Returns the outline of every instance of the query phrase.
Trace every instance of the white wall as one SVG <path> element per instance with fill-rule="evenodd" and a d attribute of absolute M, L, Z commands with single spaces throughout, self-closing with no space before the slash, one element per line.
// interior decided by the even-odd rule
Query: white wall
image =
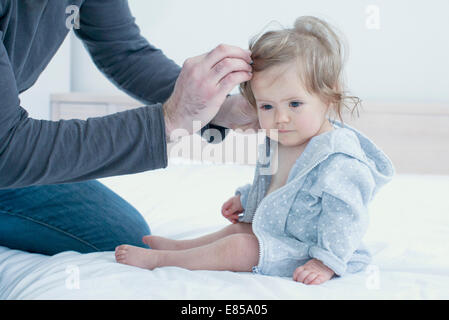
<path fill-rule="evenodd" d="M 289 27 L 297 17 L 303 15 L 315 15 L 325 19 L 337 26 L 348 38 L 350 53 L 346 74 L 351 91 L 366 100 L 414 102 L 430 101 L 437 102 L 449 102 L 449 43 L 448 39 L 449 27 L 449 1 L 445 0 L 312 0 L 229 0 L 225 1 L 211 0 L 169 0 L 159 1 L 129 0 L 130 6 L 143 34 L 153 44 L 159 47 L 171 58 L 181 65 L 186 58 L 204 53 L 220 43 L 232 44 L 246 48 L 250 37 L 258 33 L 273 19 Z M 92 66 L 86 54 L 78 60 L 79 64 L 72 75 L 73 91 L 88 91 L 115 92 L 115 90 Z M 371 21 L 372 13 L 366 11 L 369 6 L 375 6 L 379 9 L 380 29 L 370 29 L 365 25 Z M 73 54 L 81 54 L 76 42 L 73 47 Z"/>
<path fill-rule="evenodd" d="M 247 48 L 249 38 L 258 33 L 271 21 L 275 20 L 289 27 L 297 17 L 303 15 L 316 15 L 337 26 L 346 36 L 349 43 L 350 53 L 346 74 L 351 91 L 365 100 L 399 102 L 449 102 L 449 44 L 447 40 L 449 31 L 449 1 L 445 0 L 294 0 L 229 0 L 225 1 L 211 0 L 167 0 L 161 1 L 129 0 L 131 9 L 145 37 L 180 65 L 189 57 L 205 53 L 222 42 Z M 73 91 L 116 94 L 120 93 L 96 68 L 80 42 L 71 34 L 34 87 L 21 96 L 23 104 L 34 117 L 48 118 L 48 97 L 50 93 Z M 372 15 L 366 12 L 369 5 L 379 8 L 380 29 L 369 29 L 366 25 Z"/>

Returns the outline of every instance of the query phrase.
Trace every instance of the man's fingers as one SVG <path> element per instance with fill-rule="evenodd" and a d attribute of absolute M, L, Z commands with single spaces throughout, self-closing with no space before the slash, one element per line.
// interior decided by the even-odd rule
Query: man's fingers
<path fill-rule="evenodd" d="M 174 90 L 167 103 L 164 104 L 164 112 L 167 116 L 166 127 L 168 138 L 171 132 L 177 128 L 181 128 L 186 129 L 188 133 L 192 133 L 192 120 L 198 120 L 204 123 L 210 123 L 217 114 L 226 98 L 233 88 L 241 82 L 248 81 L 251 77 L 247 70 L 249 70 L 251 61 L 251 52 L 235 46 L 225 45 L 220 45 L 212 51 L 203 55 L 187 59 L 184 63 L 179 76 L 175 84 Z"/>
<path fill-rule="evenodd" d="M 241 59 L 245 61 L 249 64 L 251 63 L 251 52 L 238 47 L 230 45 L 221 44 L 208 53 L 205 57 L 204 66 L 210 69 L 214 66 L 219 62 L 226 58 L 234 58 Z"/>
<path fill-rule="evenodd" d="M 217 84 L 229 74 L 233 72 L 237 72 L 241 71 L 246 72 L 251 72 L 252 70 L 251 66 L 245 61 L 241 59 L 231 58 L 225 58 L 217 63 L 216 65 L 212 67 L 212 82 Z"/>
<path fill-rule="evenodd" d="M 239 71 L 241 72 L 233 72 L 229 74 L 218 83 L 219 91 L 219 95 L 223 95 L 225 96 L 231 92 L 233 88 L 234 88 L 238 85 L 243 82 L 249 81 L 252 77 L 252 74 L 249 73 L 244 71 Z"/>

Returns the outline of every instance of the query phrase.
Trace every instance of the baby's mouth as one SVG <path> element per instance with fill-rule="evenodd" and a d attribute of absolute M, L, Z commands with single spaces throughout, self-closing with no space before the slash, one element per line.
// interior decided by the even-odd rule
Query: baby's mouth
<path fill-rule="evenodd" d="M 282 130 L 278 129 L 278 133 L 288 133 L 294 131 L 292 130 Z"/>

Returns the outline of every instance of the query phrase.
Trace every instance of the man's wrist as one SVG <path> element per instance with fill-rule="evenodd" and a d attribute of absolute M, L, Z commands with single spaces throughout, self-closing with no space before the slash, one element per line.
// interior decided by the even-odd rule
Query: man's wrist
<path fill-rule="evenodd" d="M 172 122 L 170 109 L 171 105 L 170 104 L 170 100 L 167 100 L 163 105 L 162 107 L 163 117 L 165 125 L 166 142 L 168 143 L 171 142 L 171 134 L 173 130 L 173 126 Z"/>
<path fill-rule="evenodd" d="M 232 102 L 230 100 L 232 96 L 233 95 L 229 94 L 228 94 L 224 102 L 216 116 L 211 120 L 210 124 L 220 127 L 229 128 L 231 127 L 231 124 L 225 119 L 227 119 L 226 115 L 228 107 L 228 104 Z"/>

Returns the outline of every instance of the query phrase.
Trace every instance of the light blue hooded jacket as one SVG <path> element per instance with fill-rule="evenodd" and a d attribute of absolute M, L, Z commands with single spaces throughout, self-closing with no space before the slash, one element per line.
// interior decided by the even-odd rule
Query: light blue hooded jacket
<path fill-rule="evenodd" d="M 261 170 L 270 164 L 270 151 L 266 157 L 264 153 L 269 149 L 270 139 L 266 138 L 266 144 L 260 146 L 257 165 L 253 182 L 237 189 L 236 195 L 240 194 L 244 211 L 239 218 L 240 222 L 250 223 L 259 243 L 260 253 L 258 265 L 253 267 L 253 272 L 268 275 L 291 277 L 295 269 L 313 258 L 320 260 L 339 276 L 360 271 L 371 261 L 371 255 L 361 241 L 369 225 L 368 205 L 380 188 L 392 179 L 394 171 L 391 161 L 377 146 L 361 133 L 354 129 L 337 121 L 333 121 L 334 130 L 312 138 L 291 169 L 286 184 L 282 187 L 265 196 L 272 178 Z"/>

